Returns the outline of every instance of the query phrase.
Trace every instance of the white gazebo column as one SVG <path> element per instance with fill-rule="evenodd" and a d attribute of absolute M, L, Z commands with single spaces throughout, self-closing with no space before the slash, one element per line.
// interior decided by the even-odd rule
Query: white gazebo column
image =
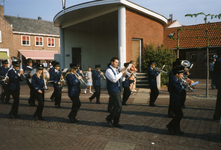
<path fill-rule="evenodd" d="M 122 69 L 124 66 L 125 61 L 126 63 L 126 10 L 125 6 L 119 6 L 118 11 L 118 53 L 119 61 L 119 65 Z"/>
<path fill-rule="evenodd" d="M 63 69 L 65 68 L 65 55 L 64 40 L 64 30 L 61 26 L 60 28 L 60 68 Z"/>

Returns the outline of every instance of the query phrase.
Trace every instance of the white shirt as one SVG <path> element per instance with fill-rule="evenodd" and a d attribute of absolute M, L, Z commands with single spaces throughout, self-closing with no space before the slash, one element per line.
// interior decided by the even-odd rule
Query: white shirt
<path fill-rule="evenodd" d="M 109 67 L 106 71 L 105 74 L 108 79 L 112 82 L 115 83 L 121 78 L 123 74 L 120 72 L 119 74 L 118 71 L 115 67 L 114 69 L 110 64 L 110 67 L 114 70 L 112 71 Z M 116 75 L 114 75 L 113 71 L 114 71 Z"/>
<path fill-rule="evenodd" d="M 43 66 L 46 68 L 48 64 L 47 63 L 43 63 Z"/>

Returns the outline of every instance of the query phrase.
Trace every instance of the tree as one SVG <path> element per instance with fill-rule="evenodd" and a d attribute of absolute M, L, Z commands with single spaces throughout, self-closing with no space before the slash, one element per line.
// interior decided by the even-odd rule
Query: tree
<path fill-rule="evenodd" d="M 209 17 L 210 15 L 211 19 L 215 18 L 219 18 L 220 20 L 221 16 L 221 12 L 219 15 L 209 14 L 206 15 L 205 13 L 201 12 L 202 13 L 192 14 L 186 14 L 185 17 L 197 17 L 199 15 L 204 15 L 205 27 L 206 34 L 207 40 L 207 75 L 206 90 L 206 97 L 209 97 L 209 43 L 208 30 L 207 17 Z"/>

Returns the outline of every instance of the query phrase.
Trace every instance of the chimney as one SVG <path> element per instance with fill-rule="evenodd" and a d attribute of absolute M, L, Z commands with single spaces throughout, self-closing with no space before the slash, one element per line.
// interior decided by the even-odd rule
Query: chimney
<path fill-rule="evenodd" d="M 168 23 L 172 23 L 173 21 L 173 14 L 170 14 L 169 16 Z"/>
<path fill-rule="evenodd" d="M 0 14 L 3 18 L 4 14 L 4 6 L 0 5 Z"/>
<path fill-rule="evenodd" d="M 39 15 L 38 20 L 42 20 L 42 19 Z"/>

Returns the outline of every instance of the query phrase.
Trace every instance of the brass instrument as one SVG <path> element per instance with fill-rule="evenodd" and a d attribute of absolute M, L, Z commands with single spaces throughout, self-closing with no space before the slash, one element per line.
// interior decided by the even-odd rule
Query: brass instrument
<path fill-rule="evenodd" d="M 86 82 L 82 79 L 80 79 L 80 84 L 87 87 L 87 86 Z M 80 75 L 76 72 L 75 76 L 78 78 Z"/>
<path fill-rule="evenodd" d="M 159 71 L 160 73 L 164 73 L 167 74 L 167 72 L 163 70 L 165 66 L 166 65 L 163 65 L 160 71 L 159 70 L 157 67 L 154 67 L 155 71 Z"/>
<path fill-rule="evenodd" d="M 133 74 L 135 79 L 136 77 L 136 76 L 134 72 L 132 72 L 131 68 L 133 64 L 129 64 L 127 68 L 126 69 L 126 73 L 128 76 L 129 79 Z"/>
<path fill-rule="evenodd" d="M 106 80 L 106 78 L 104 74 L 101 76 L 101 79 Z M 97 72 L 101 73 L 103 72 L 99 71 Z"/>
<path fill-rule="evenodd" d="M 195 91 L 194 88 L 195 84 L 196 85 L 200 83 L 198 81 L 194 82 L 194 81 L 189 79 L 185 80 L 184 77 L 180 79 L 179 78 L 180 85 L 185 84 L 183 83 L 187 82 L 191 83 L 187 85 L 185 90 L 187 91 L 194 92 Z"/>

